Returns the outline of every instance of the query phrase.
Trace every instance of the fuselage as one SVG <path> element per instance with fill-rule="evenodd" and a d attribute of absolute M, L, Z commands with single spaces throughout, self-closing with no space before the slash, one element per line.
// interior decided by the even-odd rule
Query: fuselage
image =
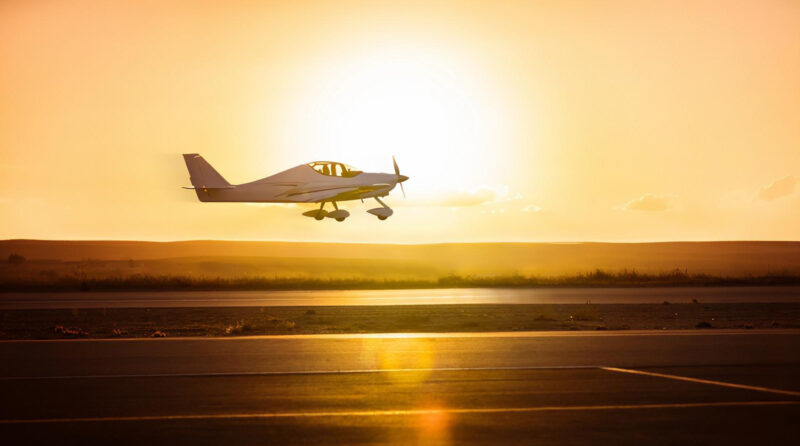
<path fill-rule="evenodd" d="M 362 200 L 360 199 L 386 196 L 405 177 L 393 174 L 361 172 L 351 177 L 324 175 L 305 163 L 274 175 L 252 182 L 229 186 L 225 188 L 195 188 L 199 200 L 205 202 L 248 202 L 265 203 L 269 202 L 282 203 Z"/>

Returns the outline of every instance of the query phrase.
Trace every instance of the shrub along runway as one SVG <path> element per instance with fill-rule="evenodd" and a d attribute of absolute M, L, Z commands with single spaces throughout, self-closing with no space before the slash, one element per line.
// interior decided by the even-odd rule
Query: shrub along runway
<path fill-rule="evenodd" d="M 168 444 L 273 443 L 338 444 L 495 444 L 500 437 L 504 444 L 585 444 L 590 443 L 641 444 L 643 438 L 653 444 L 701 444 L 787 443 L 797 436 L 800 417 L 800 330 L 533 333 L 476 335 L 402 335 L 223 338 L 200 339 L 0 341 L 0 392 L 0 431 L 7 440 L 35 442 L 56 441 Z"/>

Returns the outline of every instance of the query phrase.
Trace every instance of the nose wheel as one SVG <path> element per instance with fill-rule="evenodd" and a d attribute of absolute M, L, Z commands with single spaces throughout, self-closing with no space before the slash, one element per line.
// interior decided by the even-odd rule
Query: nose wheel
<path fill-rule="evenodd" d="M 385 220 L 393 214 L 393 210 L 390 208 L 382 201 L 377 197 L 374 198 L 378 203 L 382 205 L 382 207 L 376 208 L 371 209 L 366 212 L 376 216 L 381 221 Z"/>

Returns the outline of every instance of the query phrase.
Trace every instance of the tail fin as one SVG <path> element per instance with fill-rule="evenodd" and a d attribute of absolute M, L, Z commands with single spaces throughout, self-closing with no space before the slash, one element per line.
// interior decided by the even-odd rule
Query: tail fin
<path fill-rule="evenodd" d="M 183 154 L 184 159 L 190 175 L 190 181 L 195 188 L 230 188 L 231 184 L 222 177 L 203 157 L 198 154 Z"/>

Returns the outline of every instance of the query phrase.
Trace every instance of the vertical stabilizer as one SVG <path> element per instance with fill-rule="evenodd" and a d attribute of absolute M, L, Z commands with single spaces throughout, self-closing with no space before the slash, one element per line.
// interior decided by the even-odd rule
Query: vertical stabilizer
<path fill-rule="evenodd" d="M 191 184 L 196 188 L 228 188 L 232 185 L 222 177 L 203 157 L 198 154 L 183 154 L 184 159 L 190 175 Z"/>

